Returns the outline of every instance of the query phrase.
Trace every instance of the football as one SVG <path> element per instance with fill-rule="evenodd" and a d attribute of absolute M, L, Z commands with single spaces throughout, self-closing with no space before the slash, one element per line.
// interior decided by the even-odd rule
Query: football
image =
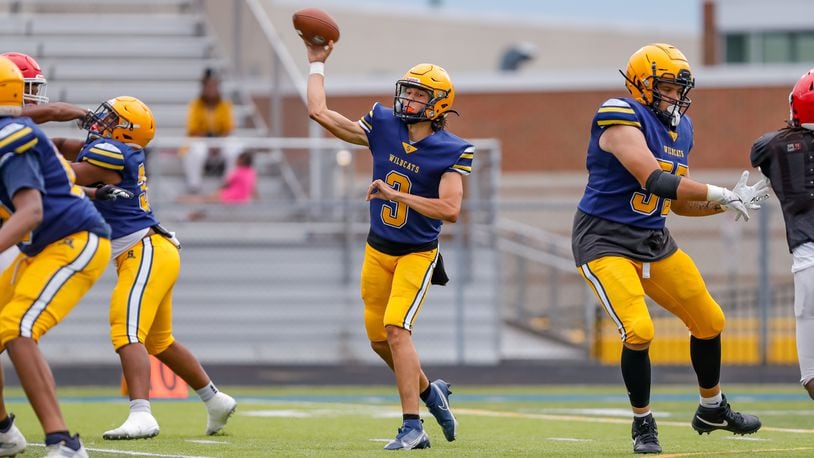
<path fill-rule="evenodd" d="M 294 27 L 297 32 L 302 38 L 315 45 L 324 45 L 331 41 L 338 42 L 340 34 L 339 28 L 335 20 L 326 12 L 317 8 L 305 8 L 295 12 L 292 18 Z"/>

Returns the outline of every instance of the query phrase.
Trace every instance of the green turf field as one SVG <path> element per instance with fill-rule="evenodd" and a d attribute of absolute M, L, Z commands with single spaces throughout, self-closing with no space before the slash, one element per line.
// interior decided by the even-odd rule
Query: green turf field
<path fill-rule="evenodd" d="M 400 411 L 394 387 L 336 387 L 226 388 L 241 404 L 222 435 L 210 437 L 203 434 L 206 420 L 205 409 L 195 395 L 187 401 L 154 401 L 153 412 L 162 427 L 158 438 L 135 441 L 102 441 L 101 432 L 119 425 L 127 415 L 127 403 L 116 390 L 105 388 L 60 389 L 61 404 L 72 431 L 79 431 L 92 457 L 148 456 L 159 457 L 384 456 L 383 445 L 394 436 L 400 423 Z M 447 443 L 434 419 L 423 411 L 433 448 L 412 453 L 440 456 L 632 456 L 630 435 L 631 419 L 622 387 L 536 387 L 453 387 L 452 405 L 460 422 L 458 441 Z M 652 395 L 664 456 L 814 456 L 814 404 L 797 385 L 759 387 L 730 385 L 726 391 L 734 409 L 760 415 L 764 429 L 746 438 L 721 431 L 699 437 L 688 425 L 697 404 L 697 395 L 690 386 L 659 388 Z M 42 433 L 20 390 L 7 390 L 9 409 L 17 414 L 18 425 L 31 443 L 25 457 L 42 456 Z"/>

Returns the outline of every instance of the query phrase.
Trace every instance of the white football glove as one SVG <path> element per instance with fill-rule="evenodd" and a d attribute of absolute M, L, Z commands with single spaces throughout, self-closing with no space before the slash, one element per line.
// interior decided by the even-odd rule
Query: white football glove
<path fill-rule="evenodd" d="M 770 183 L 768 178 L 763 178 L 751 186 L 747 186 L 747 182 L 749 177 L 749 171 L 744 170 L 740 179 L 733 189 L 733 192 L 738 195 L 744 204 L 750 209 L 757 209 L 761 208 L 759 203 L 763 200 L 768 199 L 769 195 Z"/>
<path fill-rule="evenodd" d="M 742 216 L 747 221 L 749 220 L 749 216 L 747 208 L 741 198 L 734 192 L 728 189 L 708 184 L 707 201 L 718 203 L 725 211 L 732 211 L 736 213 L 736 221 Z"/>

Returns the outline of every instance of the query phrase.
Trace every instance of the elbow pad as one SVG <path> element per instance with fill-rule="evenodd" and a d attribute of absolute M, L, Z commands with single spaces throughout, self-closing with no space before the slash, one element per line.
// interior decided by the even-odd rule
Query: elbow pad
<path fill-rule="evenodd" d="M 648 177 L 646 181 L 645 188 L 648 192 L 664 198 L 673 199 L 677 199 L 677 192 L 681 177 L 668 173 L 659 169 L 652 172 Z"/>

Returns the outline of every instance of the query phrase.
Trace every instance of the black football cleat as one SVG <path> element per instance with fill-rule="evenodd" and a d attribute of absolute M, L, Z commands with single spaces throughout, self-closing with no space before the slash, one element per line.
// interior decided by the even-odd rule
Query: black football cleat
<path fill-rule="evenodd" d="M 650 454 L 661 453 L 662 449 L 659 443 L 657 425 L 651 413 L 646 416 L 634 418 L 632 429 L 633 449 L 634 453 L 641 454 Z"/>
<path fill-rule="evenodd" d="M 715 430 L 725 430 L 733 433 L 742 435 L 754 433 L 760 429 L 762 425 L 759 419 L 755 415 L 743 414 L 732 411 L 730 406 L 724 395 L 720 406 L 712 408 L 706 407 L 699 405 L 692 422 L 692 428 L 700 434 L 709 433 Z"/>

